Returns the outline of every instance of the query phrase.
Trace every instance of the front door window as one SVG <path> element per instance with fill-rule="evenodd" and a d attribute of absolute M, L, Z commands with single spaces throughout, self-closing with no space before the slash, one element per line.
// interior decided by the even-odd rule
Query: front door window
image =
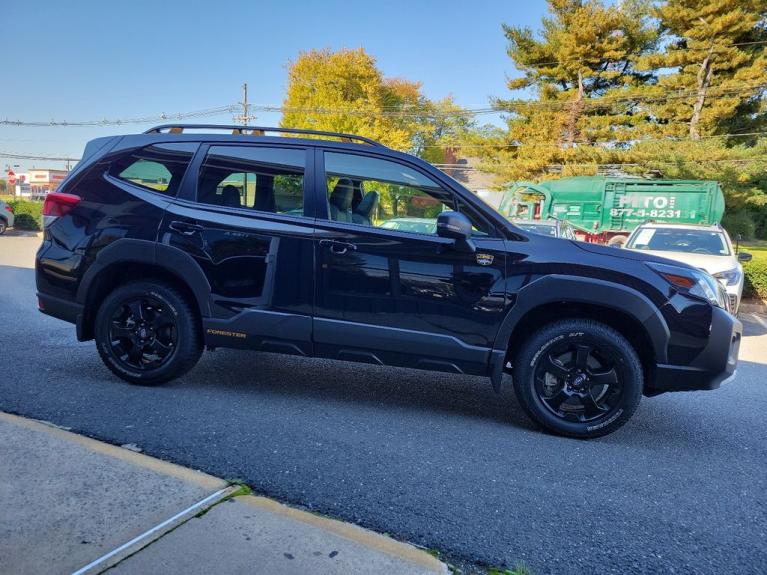
<path fill-rule="evenodd" d="M 425 175 L 403 164 L 386 160 L 358 155 L 329 152 L 325 152 L 325 167 L 327 186 L 329 216 L 331 220 L 361 225 L 421 234 L 436 235 L 436 221 L 441 212 L 457 209 L 453 194 Z M 481 233 L 478 226 L 476 231 Z"/>

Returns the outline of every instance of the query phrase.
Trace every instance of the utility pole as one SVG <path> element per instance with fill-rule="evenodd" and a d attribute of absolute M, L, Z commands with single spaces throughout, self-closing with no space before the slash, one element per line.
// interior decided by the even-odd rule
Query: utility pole
<path fill-rule="evenodd" d="M 250 122 L 251 119 L 255 119 L 257 117 L 255 115 L 251 116 L 249 115 L 248 92 L 248 87 L 246 82 L 242 86 L 243 94 L 243 98 L 240 103 L 242 107 L 242 114 L 234 116 L 234 121 L 241 124 L 246 125 Z"/>

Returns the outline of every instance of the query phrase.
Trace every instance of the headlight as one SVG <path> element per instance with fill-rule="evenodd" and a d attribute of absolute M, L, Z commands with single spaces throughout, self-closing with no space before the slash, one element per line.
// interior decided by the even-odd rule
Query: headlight
<path fill-rule="evenodd" d="M 703 271 L 679 267 L 671 265 L 649 262 L 645 262 L 647 266 L 664 278 L 667 282 L 682 292 L 706 300 L 712 304 L 726 309 L 726 302 L 716 280 L 709 274 Z"/>
<path fill-rule="evenodd" d="M 739 283 L 741 279 L 742 275 L 742 271 L 738 268 L 733 269 L 729 270 L 715 274 L 714 273 L 714 277 L 723 282 L 725 286 L 730 285 L 735 285 Z"/>

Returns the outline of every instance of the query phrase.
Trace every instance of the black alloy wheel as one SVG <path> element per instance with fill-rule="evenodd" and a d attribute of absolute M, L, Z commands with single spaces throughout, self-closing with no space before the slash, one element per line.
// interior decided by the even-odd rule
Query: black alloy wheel
<path fill-rule="evenodd" d="M 117 288 L 106 297 L 99 308 L 95 320 L 95 337 L 99 353 L 106 366 L 114 373 L 128 382 L 146 385 L 156 385 L 181 376 L 194 366 L 202 353 L 203 345 L 201 321 L 194 302 L 173 286 L 163 282 L 144 281 L 128 283 Z"/>
<path fill-rule="evenodd" d="M 634 413 L 642 396 L 643 374 L 641 362 L 636 351 L 623 335 L 609 326 L 587 319 L 567 319 L 545 325 L 522 344 L 513 363 L 513 381 L 517 397 L 522 407 L 532 419 L 551 432 L 576 438 L 592 438 L 608 434 L 622 426 Z"/>
<path fill-rule="evenodd" d="M 175 351 L 178 341 L 178 327 L 176 319 L 167 306 L 157 299 L 148 296 L 131 299 L 116 308 L 112 316 L 109 328 L 109 339 L 113 354 L 126 368 L 140 370 L 150 370 L 157 369 L 170 359 Z"/>
<path fill-rule="evenodd" d="M 623 388 L 620 375 L 616 366 L 618 359 L 612 351 L 586 342 L 577 343 L 570 342 L 560 345 L 555 345 L 538 361 L 535 373 L 535 387 L 538 398 L 556 416 L 577 422 L 591 422 L 613 412 L 619 407 Z"/>

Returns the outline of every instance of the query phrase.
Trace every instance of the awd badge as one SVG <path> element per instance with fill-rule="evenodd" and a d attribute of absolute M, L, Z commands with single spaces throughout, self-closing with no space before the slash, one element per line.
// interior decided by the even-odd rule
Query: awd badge
<path fill-rule="evenodd" d="M 494 259 L 494 256 L 490 254 L 476 253 L 476 259 L 477 263 L 484 266 L 491 265 Z"/>

